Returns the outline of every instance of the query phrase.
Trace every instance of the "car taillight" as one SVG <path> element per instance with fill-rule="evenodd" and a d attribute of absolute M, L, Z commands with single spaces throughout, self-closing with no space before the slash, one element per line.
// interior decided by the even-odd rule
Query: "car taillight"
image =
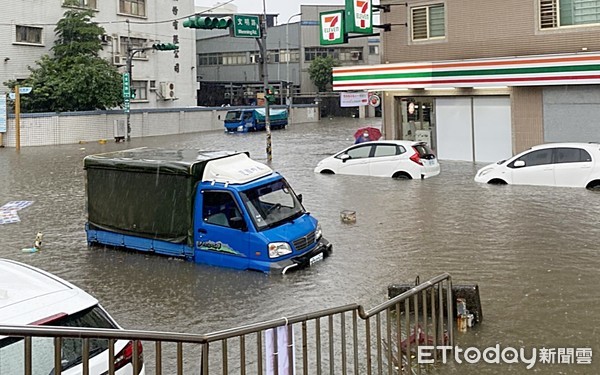
<path fill-rule="evenodd" d="M 421 161 L 419 153 L 417 149 L 413 147 L 413 149 L 415 152 L 416 153 L 411 156 L 410 155 L 410 160 L 411 160 L 419 165 L 423 165 Z"/>
<path fill-rule="evenodd" d="M 128 364 L 133 362 L 133 345 L 134 341 L 129 341 L 127 345 L 115 356 L 115 360 L 114 365 L 115 371 L 123 367 Z M 141 370 L 143 363 L 143 357 L 142 353 L 143 349 L 141 342 L 142 341 L 136 340 L 138 351 L 138 357 L 139 369 Z"/>

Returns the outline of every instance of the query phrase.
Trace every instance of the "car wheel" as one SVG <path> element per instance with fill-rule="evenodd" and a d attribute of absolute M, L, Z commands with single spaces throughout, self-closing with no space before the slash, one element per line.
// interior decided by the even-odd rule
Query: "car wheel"
<path fill-rule="evenodd" d="M 331 175 L 336 174 L 332 171 L 327 169 L 323 170 L 319 173 L 323 174 L 326 174 Z"/>
<path fill-rule="evenodd" d="M 595 191 L 600 191 L 600 180 L 596 180 L 589 183 L 586 187 L 587 189 Z"/>
<path fill-rule="evenodd" d="M 408 173 L 404 172 L 397 172 L 391 177 L 394 179 L 405 180 L 412 179 L 410 175 Z"/>
<path fill-rule="evenodd" d="M 488 184 L 499 185 L 507 185 L 507 182 L 501 179 L 493 179 L 489 181 Z"/>

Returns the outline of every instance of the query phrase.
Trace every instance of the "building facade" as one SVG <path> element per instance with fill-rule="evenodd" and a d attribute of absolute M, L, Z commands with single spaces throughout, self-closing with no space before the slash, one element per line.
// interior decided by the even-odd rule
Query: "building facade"
<path fill-rule="evenodd" d="M 348 44 L 339 46 L 320 46 L 319 12 L 341 9 L 344 5 L 301 5 L 301 12 L 290 17 L 286 23 L 276 25 L 276 15 L 267 15 L 267 33 L 268 79 L 278 95 L 278 104 L 286 104 L 288 100 L 301 95 L 314 95 L 317 91 L 309 76 L 308 70 L 312 61 L 317 57 L 333 56 L 342 66 L 376 64 L 380 62 L 379 47 L 379 37 L 352 39 Z M 256 94 L 264 90 L 259 61 L 260 57 L 258 44 L 254 38 L 235 38 L 226 33 L 213 30 L 198 30 L 196 35 L 197 41 L 197 78 L 200 86 L 199 95 L 199 105 L 245 105 L 254 103 Z"/>
<path fill-rule="evenodd" d="M 136 90 L 136 99 L 131 101 L 131 108 L 164 108 L 196 105 L 195 39 L 193 31 L 182 27 L 181 21 L 194 13 L 194 1 L 164 0 L 79 0 L 79 8 L 92 9 L 95 15 L 92 21 L 97 23 L 107 31 L 102 37 L 102 56 L 110 61 L 123 73 L 126 69 L 128 42 L 134 48 L 150 47 L 155 43 L 174 43 L 180 46 L 179 51 L 158 51 L 151 49 L 134 54 L 132 60 L 132 88 Z M 61 1 L 44 2 L 37 0 L 23 0 L 11 4 L 11 10 L 0 14 L 0 42 L 4 56 L 0 56 L 2 63 L 0 69 L 0 83 L 13 79 L 23 79 L 29 76 L 28 66 L 35 67 L 35 62 L 45 54 L 49 54 L 55 39 L 54 29 L 66 10 L 70 9 Z M 6 86 L 2 86 L 5 93 L 8 89 Z"/>
<path fill-rule="evenodd" d="M 339 68 L 334 69 L 334 90 L 356 90 L 383 91 L 385 138 L 422 140 L 430 143 L 440 159 L 490 162 L 503 159 L 539 143 L 565 141 L 600 141 L 600 133 L 596 120 L 600 114 L 600 40 L 597 36 L 600 29 L 600 3 L 581 0 L 513 0 L 476 2 L 464 0 L 409 0 L 401 5 L 389 0 L 382 0 L 380 5 L 389 5 L 389 12 L 381 13 L 382 23 L 391 23 L 391 31 L 384 33 L 382 39 L 383 50 L 382 63 L 361 69 Z"/>

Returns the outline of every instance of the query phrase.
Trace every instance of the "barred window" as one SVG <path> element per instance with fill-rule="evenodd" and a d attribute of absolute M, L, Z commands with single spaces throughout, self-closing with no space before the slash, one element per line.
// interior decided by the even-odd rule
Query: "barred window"
<path fill-rule="evenodd" d="M 569 26 L 596 24 L 600 24 L 600 0 L 539 0 L 540 24 L 541 29 L 555 28 Z"/>
<path fill-rule="evenodd" d="M 445 37 L 445 8 L 444 4 L 437 4 L 420 7 L 411 8 L 411 18 L 412 40 L 420 40 L 437 39 Z"/>

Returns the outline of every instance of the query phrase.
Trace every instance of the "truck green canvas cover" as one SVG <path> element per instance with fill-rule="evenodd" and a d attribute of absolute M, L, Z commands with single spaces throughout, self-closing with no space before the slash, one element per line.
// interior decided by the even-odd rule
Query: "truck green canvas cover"
<path fill-rule="evenodd" d="M 283 120 L 287 119 L 288 114 L 286 109 L 274 109 L 270 108 L 269 113 L 270 121 Z M 259 108 L 254 110 L 256 114 L 256 117 L 257 121 L 265 122 L 265 117 L 266 111 L 264 108 Z"/>
<path fill-rule="evenodd" d="M 201 181 L 204 169 L 208 161 L 240 153 L 228 151 L 202 151 L 191 149 L 170 150 L 157 148 L 138 148 L 134 149 L 87 156 L 83 159 L 87 177 L 86 181 L 87 197 L 88 223 L 91 227 L 148 238 L 193 245 L 193 203 L 196 184 Z"/>

